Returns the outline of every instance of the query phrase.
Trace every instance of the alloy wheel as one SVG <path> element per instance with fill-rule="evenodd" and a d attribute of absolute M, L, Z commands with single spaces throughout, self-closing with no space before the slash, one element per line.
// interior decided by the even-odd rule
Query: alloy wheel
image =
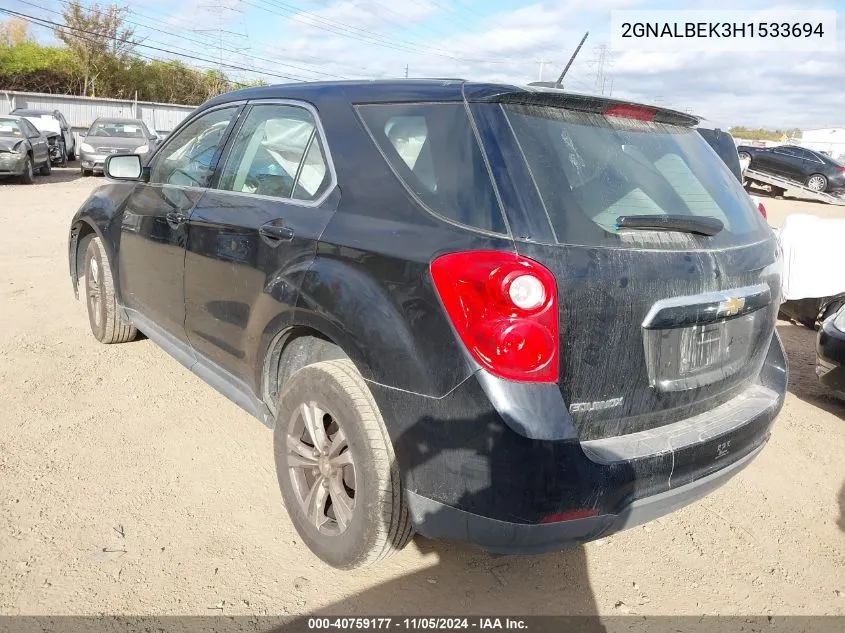
<path fill-rule="evenodd" d="M 339 420 L 318 403 L 312 401 L 303 403 L 294 413 L 289 423 L 286 440 L 288 470 L 295 496 L 309 523 L 320 533 L 331 536 L 343 533 L 351 522 L 355 508 L 356 466 L 344 431 Z"/>
<path fill-rule="evenodd" d="M 100 327 L 102 316 L 101 310 L 102 300 L 102 290 L 100 282 L 99 268 L 99 264 L 96 258 L 92 257 L 89 261 L 88 286 L 87 290 L 88 294 L 89 312 L 93 316 L 94 322 L 96 327 Z"/>
<path fill-rule="evenodd" d="M 811 189 L 815 191 L 823 191 L 826 184 L 825 179 L 821 176 L 816 175 L 811 177 L 808 181 L 807 186 Z"/>

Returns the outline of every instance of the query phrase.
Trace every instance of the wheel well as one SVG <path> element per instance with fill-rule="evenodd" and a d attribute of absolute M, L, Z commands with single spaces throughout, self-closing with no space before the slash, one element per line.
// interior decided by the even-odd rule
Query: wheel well
<path fill-rule="evenodd" d="M 80 223 L 76 239 L 76 251 L 74 254 L 74 266 L 72 272 L 72 278 L 74 289 L 77 290 L 81 271 L 84 271 L 85 256 L 88 243 L 96 234 L 94 230 L 88 223 L 84 221 Z"/>
<path fill-rule="evenodd" d="M 289 378 L 297 371 L 307 365 L 328 360 L 345 359 L 349 358 L 341 348 L 328 337 L 315 329 L 303 326 L 295 326 L 279 333 L 270 344 L 265 359 L 262 375 L 262 398 L 275 416 L 277 398 Z"/>

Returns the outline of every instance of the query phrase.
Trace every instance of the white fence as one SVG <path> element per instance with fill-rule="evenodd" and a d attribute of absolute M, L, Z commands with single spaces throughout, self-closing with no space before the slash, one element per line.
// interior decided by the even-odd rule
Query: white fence
<path fill-rule="evenodd" d="M 170 133 L 196 107 L 185 105 L 98 98 L 77 96 L 9 91 L 0 90 L 0 114 L 7 114 L 15 108 L 22 107 L 34 109 L 59 110 L 64 116 L 75 132 L 86 131 L 97 117 L 118 117 L 141 118 L 151 130 L 163 135 Z"/>

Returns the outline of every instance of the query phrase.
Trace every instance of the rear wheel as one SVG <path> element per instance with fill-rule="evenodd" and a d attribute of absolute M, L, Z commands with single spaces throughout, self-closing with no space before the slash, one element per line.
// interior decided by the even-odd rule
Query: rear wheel
<path fill-rule="evenodd" d="M 52 172 L 52 168 L 49 156 L 45 162 L 40 169 L 39 173 L 45 176 L 49 176 Z"/>
<path fill-rule="evenodd" d="M 824 192 L 827 188 L 828 183 L 827 179 L 824 175 L 818 174 L 814 174 L 809 177 L 806 182 L 806 186 L 812 190 L 818 192 Z"/>
<path fill-rule="evenodd" d="M 739 160 L 742 161 L 746 160 L 750 162 L 751 158 L 749 154 L 746 152 L 739 152 L 738 155 Z"/>
<path fill-rule="evenodd" d="M 74 150 L 71 150 L 67 152 L 67 160 L 70 162 L 75 160 L 76 159 L 75 152 Z"/>
<path fill-rule="evenodd" d="M 21 174 L 20 179 L 23 184 L 33 184 L 35 180 L 33 161 L 31 156 L 27 155 L 25 162 L 23 173 Z"/>
<path fill-rule="evenodd" d="M 93 170 L 82 168 L 80 168 L 81 173 L 82 177 L 88 177 L 93 175 Z"/>
<path fill-rule="evenodd" d="M 125 321 L 119 313 L 114 291 L 113 279 L 108 259 L 104 251 L 100 238 L 94 237 L 87 245 L 84 271 L 86 304 L 92 333 L 97 340 L 106 344 L 127 342 L 133 340 L 137 334 L 136 328 Z"/>
<path fill-rule="evenodd" d="M 379 410 L 363 378 L 351 362 L 344 359 L 319 362 L 302 368 L 291 376 L 279 400 L 274 436 L 274 449 L 278 483 L 291 520 L 302 539 L 315 554 L 329 565 L 343 569 L 360 568 L 377 561 L 406 545 L 412 534 L 412 527 L 392 446 Z"/>
<path fill-rule="evenodd" d="M 60 147 L 60 151 L 61 159 L 59 163 L 60 167 L 66 167 L 68 162 L 68 158 L 66 148 L 64 141 L 60 141 L 59 145 Z"/>

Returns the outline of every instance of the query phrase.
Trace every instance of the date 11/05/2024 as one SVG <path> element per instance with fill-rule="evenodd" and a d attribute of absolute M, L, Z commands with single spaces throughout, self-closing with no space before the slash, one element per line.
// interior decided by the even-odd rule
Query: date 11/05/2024
<path fill-rule="evenodd" d="M 756 22 L 741 23 L 727 22 L 688 22 L 684 23 L 672 22 L 623 22 L 622 27 L 622 38 L 797 38 L 824 37 L 824 28 L 822 23 Z"/>
<path fill-rule="evenodd" d="M 332 618 L 309 618 L 307 624 L 308 630 L 374 630 L 378 629 L 421 630 L 507 630 L 528 630 L 526 621 L 520 618 L 484 617 L 467 618 L 463 617 L 452 618 L 434 617 L 406 617 L 402 618 L 382 617 L 359 617 L 351 618 L 336 617 Z"/>

